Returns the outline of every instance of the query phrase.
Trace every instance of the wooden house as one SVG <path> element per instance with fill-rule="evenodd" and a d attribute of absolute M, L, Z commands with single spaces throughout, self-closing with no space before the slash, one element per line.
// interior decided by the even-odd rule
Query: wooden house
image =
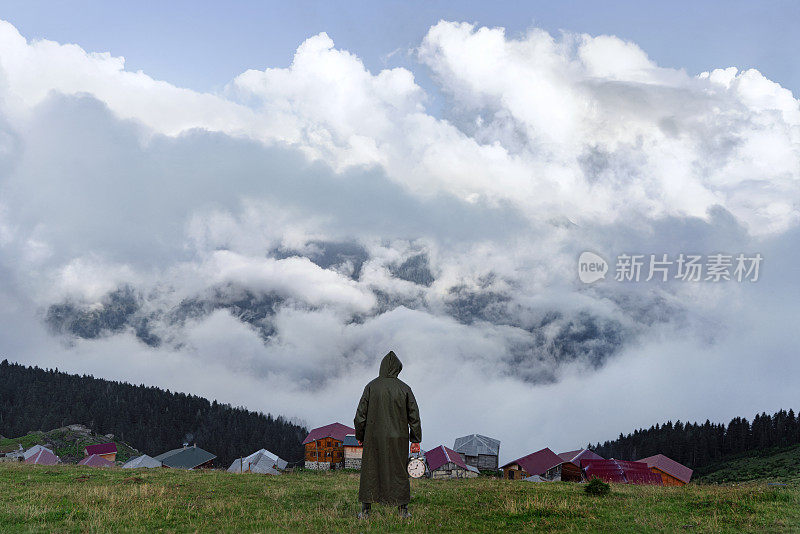
<path fill-rule="evenodd" d="M 460 454 L 455 451 L 441 445 L 424 453 L 429 477 L 435 479 L 458 478 L 473 478 L 478 476 L 479 472 L 477 468 L 466 464 Z"/>
<path fill-rule="evenodd" d="M 580 467 L 571 462 L 563 462 L 558 465 L 551 468 L 545 472 L 542 477 L 550 481 L 561 481 L 580 482 L 584 478 Z"/>
<path fill-rule="evenodd" d="M 489 437 L 477 434 L 472 434 L 455 439 L 453 450 L 459 454 L 467 465 L 474 467 L 480 470 L 486 470 L 497 471 L 499 466 L 499 455 L 500 441 Z"/>
<path fill-rule="evenodd" d="M 536 475 L 550 481 L 580 481 L 582 476 L 580 467 L 568 461 L 565 461 L 547 447 L 506 464 L 502 468 L 504 478 L 512 480 L 521 480 Z"/>
<path fill-rule="evenodd" d="M 348 469 L 356 469 L 360 471 L 363 451 L 363 447 L 356 439 L 354 434 L 347 434 L 343 442 L 344 454 L 344 467 Z"/>
<path fill-rule="evenodd" d="M 682 486 L 688 484 L 693 473 L 693 470 L 661 454 L 648 457 L 637 461 L 645 463 L 652 472 L 660 475 L 663 485 L 668 486 Z"/>
<path fill-rule="evenodd" d="M 117 447 L 114 442 L 99 444 L 89 445 L 84 448 L 84 454 L 86 458 L 92 455 L 97 455 L 111 462 L 116 461 Z"/>
<path fill-rule="evenodd" d="M 344 447 L 343 443 L 347 434 L 355 434 L 355 429 L 337 422 L 313 429 L 303 442 L 306 469 L 335 469 L 344 467 Z"/>

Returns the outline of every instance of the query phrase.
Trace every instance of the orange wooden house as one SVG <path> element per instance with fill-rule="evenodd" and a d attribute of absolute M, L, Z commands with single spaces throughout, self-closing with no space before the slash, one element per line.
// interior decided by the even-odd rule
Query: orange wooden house
<path fill-rule="evenodd" d="M 303 442 L 305 455 L 305 469 L 335 469 L 344 467 L 344 447 L 343 443 L 347 434 L 355 434 L 355 429 L 337 422 L 311 430 L 307 437 Z"/>
<path fill-rule="evenodd" d="M 662 484 L 666 486 L 682 486 L 688 484 L 693 473 L 693 470 L 661 454 L 648 457 L 637 461 L 646 463 L 649 469 L 653 472 L 660 475 L 662 480 Z"/>
<path fill-rule="evenodd" d="M 84 450 L 85 456 L 86 457 L 93 455 L 97 455 L 111 462 L 116 461 L 117 447 L 114 442 L 109 442 L 111 443 L 98 444 L 86 446 Z"/>

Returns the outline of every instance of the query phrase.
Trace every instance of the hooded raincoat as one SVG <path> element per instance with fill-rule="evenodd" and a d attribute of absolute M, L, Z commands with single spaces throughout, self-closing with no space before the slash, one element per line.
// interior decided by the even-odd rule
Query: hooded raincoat
<path fill-rule="evenodd" d="M 420 443 L 422 438 L 418 406 L 410 387 L 396 377 L 402 369 L 402 363 L 391 350 L 382 360 L 378 377 L 367 384 L 358 405 L 354 421 L 356 439 L 363 443 L 363 450 L 358 501 L 365 503 L 381 503 L 397 505 L 407 504 L 410 500 L 410 487 L 407 466 L 409 455 L 409 442 Z"/>

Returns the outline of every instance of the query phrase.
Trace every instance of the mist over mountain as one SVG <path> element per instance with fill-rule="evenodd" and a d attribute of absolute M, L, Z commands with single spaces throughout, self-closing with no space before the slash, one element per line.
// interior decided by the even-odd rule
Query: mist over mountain
<path fill-rule="evenodd" d="M 328 243 L 316 241 L 307 244 L 309 253 L 278 251 L 270 258 L 279 261 L 286 258 L 307 259 L 319 267 L 350 279 L 374 300 L 374 308 L 342 318 L 348 324 L 360 324 L 401 307 L 430 314 L 436 314 L 464 325 L 479 328 L 505 328 L 519 339 L 508 345 L 508 353 L 501 361 L 506 373 L 533 383 L 554 382 L 559 366 L 578 361 L 596 369 L 637 336 L 637 332 L 656 321 L 668 322 L 679 310 L 666 308 L 663 303 L 629 298 L 618 301 L 617 308 L 625 321 L 586 309 L 562 310 L 555 306 L 527 306 L 518 301 L 510 284 L 500 284 L 491 272 L 470 285 L 462 283 L 445 288 L 431 289 L 436 280 L 431 270 L 427 254 L 423 252 L 380 265 L 380 259 L 371 257 L 365 248 L 349 243 Z M 179 348 L 182 341 L 179 333 L 188 323 L 201 321 L 218 312 L 224 312 L 253 330 L 266 345 L 276 341 L 278 331 L 276 319 L 282 310 L 321 311 L 324 307 L 299 302 L 277 288 L 265 290 L 231 282 L 209 286 L 196 294 L 179 298 L 173 289 L 164 287 L 136 288 L 126 285 L 104 294 L 96 302 L 68 299 L 46 307 L 45 321 L 54 335 L 60 335 L 67 342 L 72 338 L 91 340 L 127 332 L 148 346 Z M 381 271 L 386 280 L 379 283 L 359 279 L 364 264 Z M 402 284 L 404 291 L 393 290 L 392 284 Z M 660 311 L 647 314 L 649 308 Z"/>

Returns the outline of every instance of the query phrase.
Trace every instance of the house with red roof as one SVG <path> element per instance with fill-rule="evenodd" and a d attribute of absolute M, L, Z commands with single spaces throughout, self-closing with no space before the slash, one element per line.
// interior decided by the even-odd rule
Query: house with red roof
<path fill-rule="evenodd" d="M 476 467 L 468 465 L 459 453 L 442 445 L 430 450 L 424 453 L 427 467 L 430 478 L 436 479 L 455 478 L 471 478 L 479 476 L 479 471 Z"/>
<path fill-rule="evenodd" d="M 668 486 L 682 486 L 690 482 L 693 470 L 666 456 L 660 454 L 638 460 L 638 462 L 645 463 L 652 472 L 659 475 L 662 480 L 662 484 Z"/>
<path fill-rule="evenodd" d="M 344 448 L 343 443 L 347 435 L 356 433 L 354 428 L 336 422 L 311 430 L 303 443 L 305 454 L 305 469 L 335 469 L 344 467 Z"/>
<path fill-rule="evenodd" d="M 91 454 L 78 462 L 78 466 L 79 465 L 90 467 L 111 467 L 115 466 L 115 463 L 97 454 Z"/>
<path fill-rule="evenodd" d="M 53 453 L 52 449 L 46 447 L 40 444 L 37 444 L 24 451 L 22 455 L 23 462 L 27 460 L 32 456 L 33 456 L 42 450 L 46 450 L 51 453 Z"/>
<path fill-rule="evenodd" d="M 629 461 L 617 460 L 612 458 L 608 460 L 600 459 L 585 459 L 581 461 L 585 476 L 587 480 L 597 478 L 605 482 L 622 483 L 644 485 L 662 485 L 661 477 L 649 469 L 646 463 Z"/>
<path fill-rule="evenodd" d="M 47 448 L 41 447 L 35 451 L 36 452 L 25 458 L 24 462 L 29 464 L 44 465 L 55 465 L 61 463 L 60 458 Z"/>
<path fill-rule="evenodd" d="M 517 459 L 502 466 L 504 479 L 517 480 L 536 475 L 550 481 L 560 480 L 573 481 L 580 481 L 582 476 L 580 467 L 563 459 L 548 448 L 545 448 Z"/>
<path fill-rule="evenodd" d="M 84 453 L 86 457 L 93 455 L 97 455 L 111 462 L 116 461 L 117 447 L 113 441 L 108 443 L 89 445 L 84 448 Z"/>
<path fill-rule="evenodd" d="M 563 452 L 558 454 L 562 459 L 562 460 L 570 462 L 579 467 L 581 464 L 581 460 L 586 459 L 604 459 L 599 455 L 589 449 L 579 449 L 574 451 Z"/>

